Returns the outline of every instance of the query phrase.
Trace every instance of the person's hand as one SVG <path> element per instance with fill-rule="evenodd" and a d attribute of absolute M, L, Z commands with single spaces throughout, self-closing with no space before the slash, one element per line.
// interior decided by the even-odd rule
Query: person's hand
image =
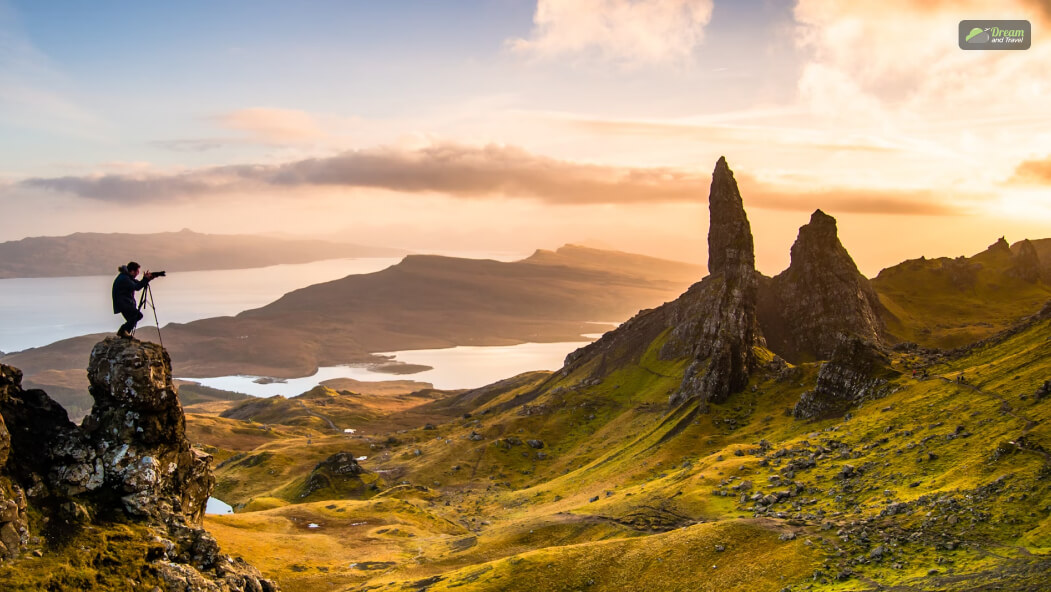
<path fill-rule="evenodd" d="M 149 280 L 153 279 L 154 276 L 152 274 L 149 270 L 147 270 L 144 275 L 144 279 Z"/>

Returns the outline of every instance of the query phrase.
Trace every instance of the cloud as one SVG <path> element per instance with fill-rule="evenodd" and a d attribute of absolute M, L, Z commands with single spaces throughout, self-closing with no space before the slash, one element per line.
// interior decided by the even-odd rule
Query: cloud
<path fill-rule="evenodd" d="M 1046 105 L 1045 92 L 1032 92 L 1029 82 L 1043 79 L 1049 45 L 1040 35 L 1035 35 L 1033 48 L 1027 52 L 960 51 L 956 37 L 959 20 L 970 18 L 1018 18 L 1043 19 L 1050 9 L 1047 0 L 1005 0 L 992 6 L 984 0 L 887 0 L 877 3 L 845 3 L 834 0 L 799 0 L 794 8 L 799 46 L 809 54 L 799 84 L 800 96 L 812 102 L 816 112 L 835 114 L 846 109 L 848 117 L 863 114 L 914 124 L 930 117 L 937 121 L 950 117 L 963 119 L 996 110 L 1009 114 Z M 886 120 L 876 120 L 876 125 L 886 125 Z M 989 95 L 996 88 L 996 101 Z"/>
<path fill-rule="evenodd" d="M 765 125 L 725 123 L 699 123 L 670 120 L 647 120 L 601 119 L 577 117 L 567 118 L 554 118 L 556 122 L 597 135 L 608 136 L 630 136 L 668 138 L 680 138 L 685 140 L 702 141 L 717 145 L 738 144 L 774 144 L 792 147 L 796 149 L 807 148 L 832 151 L 890 153 L 906 149 L 884 138 L 868 137 L 852 137 L 841 134 L 831 135 L 802 128 Z"/>
<path fill-rule="evenodd" d="M 544 59 L 568 55 L 596 55 L 600 58 L 623 64 L 678 62 L 688 59 L 695 47 L 702 42 L 705 27 L 711 19 L 714 0 L 539 0 L 534 17 L 534 28 L 530 39 L 510 39 L 508 44 L 514 51 Z"/>
<path fill-rule="evenodd" d="M 747 175 L 736 174 L 746 208 L 752 207 L 771 210 L 798 211 L 810 211 L 821 208 L 833 213 L 913 215 L 935 216 L 961 214 L 961 210 L 957 207 L 950 205 L 936 192 L 922 189 L 869 189 L 847 188 L 823 188 L 807 190 L 783 187 L 759 182 Z"/>
<path fill-rule="evenodd" d="M 328 186 L 380 189 L 403 193 L 437 193 L 465 199 L 524 198 L 551 204 L 617 204 L 705 202 L 711 175 L 664 167 L 638 168 L 576 163 L 533 154 L 513 146 L 491 145 L 476 147 L 443 142 L 417 150 L 383 148 L 346 152 L 332 157 L 301 160 L 277 165 L 241 165 L 209 168 L 168 175 L 110 175 L 27 179 L 20 185 L 74 194 L 81 197 L 110 202 L 146 202 L 176 199 L 190 199 L 212 194 L 265 189 Z M 954 211 L 927 191 L 863 190 L 846 188 L 805 190 L 780 188 L 759 182 L 744 173 L 738 176 L 747 206 L 778 210 L 811 210 L 821 207 L 834 211 L 922 215 L 945 214 Z"/>
<path fill-rule="evenodd" d="M 303 111 L 277 108 L 256 107 L 232 111 L 213 118 L 222 127 L 248 134 L 252 138 L 268 142 L 294 142 L 314 140 L 327 136 L 313 116 Z"/>
<path fill-rule="evenodd" d="M 1012 176 L 1008 181 L 1009 184 L 1024 185 L 1046 185 L 1051 186 L 1051 156 L 1041 160 L 1030 160 L 1024 161 L 1017 166 Z"/>
<path fill-rule="evenodd" d="M 177 152 L 204 152 L 219 149 L 230 145 L 245 144 L 245 140 L 241 138 L 195 138 L 193 139 L 161 140 L 150 142 L 151 145 Z"/>

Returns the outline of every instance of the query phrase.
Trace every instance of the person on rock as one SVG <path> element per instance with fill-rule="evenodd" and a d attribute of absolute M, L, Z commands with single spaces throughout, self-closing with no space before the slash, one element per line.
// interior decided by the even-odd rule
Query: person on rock
<path fill-rule="evenodd" d="M 118 268 L 119 273 L 113 282 L 112 291 L 113 313 L 122 315 L 126 322 L 119 329 L 117 335 L 123 338 L 130 338 L 138 322 L 143 318 L 143 313 L 136 306 L 135 292 L 147 286 L 154 276 L 147 270 L 141 281 L 136 279 L 140 270 L 140 265 L 133 261 Z"/>

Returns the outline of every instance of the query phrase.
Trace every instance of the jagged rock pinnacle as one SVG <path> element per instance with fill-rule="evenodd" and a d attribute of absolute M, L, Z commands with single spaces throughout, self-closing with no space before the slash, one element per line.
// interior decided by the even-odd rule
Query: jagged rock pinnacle
<path fill-rule="evenodd" d="M 699 399 L 703 408 L 710 402 L 722 402 L 731 394 L 744 388 L 755 362 L 752 348 L 758 338 L 757 315 L 758 274 L 755 270 L 753 238 L 737 185 L 724 157 L 720 157 L 715 167 L 709 198 L 710 221 L 709 230 L 709 273 L 704 290 L 697 293 L 698 299 L 691 299 L 681 312 L 682 316 L 662 354 L 670 355 L 684 343 L 690 344 L 687 349 L 693 356 L 693 362 L 687 369 L 679 389 L 670 398 L 671 405 L 694 398 Z"/>
<path fill-rule="evenodd" d="M 710 274 L 722 273 L 729 267 L 746 267 L 754 270 L 754 247 L 749 223 L 745 213 L 741 196 L 732 172 L 724 157 L 720 157 L 713 172 L 709 198 L 710 223 L 708 237 L 708 266 Z"/>
<path fill-rule="evenodd" d="M 110 445 L 97 447 L 107 451 L 101 457 L 105 480 L 111 487 L 127 492 L 121 499 L 127 513 L 167 521 L 165 513 L 172 512 L 186 516 L 190 524 L 199 524 L 214 483 L 205 459 L 198 457 L 185 437 L 185 417 L 173 386 L 168 354 L 159 344 L 109 337 L 99 343 L 93 348 L 88 369 L 90 392 L 95 401 L 91 414 L 83 421 L 84 430 L 95 440 L 105 439 Z M 118 454 L 109 454 L 110 449 L 123 450 Z"/>
<path fill-rule="evenodd" d="M 791 263 L 789 268 L 771 280 L 770 294 L 762 296 L 763 304 L 760 310 L 760 321 L 769 348 L 791 361 L 813 359 L 829 359 L 843 335 L 853 335 L 876 344 L 881 342 L 884 329 L 879 313 L 880 304 L 874 291 L 838 238 L 836 219 L 816 209 L 808 223 L 800 228 L 797 239 L 791 249 Z"/>

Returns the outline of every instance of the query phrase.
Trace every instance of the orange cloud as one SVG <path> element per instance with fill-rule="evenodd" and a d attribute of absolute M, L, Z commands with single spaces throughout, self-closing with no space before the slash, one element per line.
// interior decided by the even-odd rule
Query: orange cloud
<path fill-rule="evenodd" d="M 1051 156 L 1041 160 L 1028 160 L 1021 163 L 1017 166 L 1012 176 L 1008 181 L 1009 184 L 1025 185 L 1051 185 Z"/>
<path fill-rule="evenodd" d="M 710 186 L 710 175 L 665 167 L 622 167 L 577 163 L 533 154 L 516 147 L 495 145 L 477 147 L 446 143 L 415 150 L 384 148 L 347 152 L 332 157 L 301 160 L 278 165 L 241 165 L 209 168 L 162 176 L 109 175 L 89 177 L 38 178 L 22 181 L 21 185 L 75 194 L 85 198 L 118 202 L 138 202 L 197 197 L 209 194 L 279 187 L 328 186 L 381 189 L 404 193 L 438 193 L 465 199 L 526 198 L 552 204 L 704 203 Z M 820 206 L 831 211 L 929 215 L 955 212 L 927 191 L 822 188 L 808 191 L 779 188 L 758 182 L 746 174 L 737 175 L 748 206 L 778 210 L 812 210 Z"/>

